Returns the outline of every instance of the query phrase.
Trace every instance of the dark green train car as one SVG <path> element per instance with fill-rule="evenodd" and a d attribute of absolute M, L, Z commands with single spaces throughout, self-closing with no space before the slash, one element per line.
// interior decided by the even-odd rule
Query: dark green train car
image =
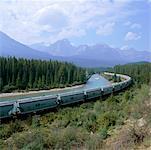
<path fill-rule="evenodd" d="M 121 86 L 122 88 L 123 89 L 127 87 L 128 85 L 128 83 L 127 82 L 123 82 Z"/>
<path fill-rule="evenodd" d="M 57 105 L 57 97 L 55 96 L 52 97 L 51 95 L 51 97 L 49 96 L 45 97 L 32 99 L 27 99 L 19 101 L 19 103 L 21 114 L 30 113 L 30 112 L 34 112 L 38 111 L 52 108 L 57 107 L 58 103 Z"/>
<path fill-rule="evenodd" d="M 121 84 L 115 84 L 114 87 L 114 92 L 116 92 L 120 90 L 121 90 L 122 86 L 121 88 Z"/>
<path fill-rule="evenodd" d="M 69 93 L 60 95 L 62 103 L 61 105 L 65 105 L 73 103 L 79 102 L 84 100 L 84 92 L 78 92 L 74 93 Z"/>
<path fill-rule="evenodd" d="M 0 103 L 0 118 L 3 118 L 10 117 L 9 113 L 13 108 L 13 102 L 4 102 Z"/>
<path fill-rule="evenodd" d="M 87 90 L 86 93 L 86 99 L 88 100 L 99 97 L 102 95 L 102 90 L 100 89 L 90 89 L 92 90 Z"/>
<path fill-rule="evenodd" d="M 113 86 L 109 86 L 107 87 L 103 87 L 103 95 L 107 95 L 112 93 L 113 91 Z"/>

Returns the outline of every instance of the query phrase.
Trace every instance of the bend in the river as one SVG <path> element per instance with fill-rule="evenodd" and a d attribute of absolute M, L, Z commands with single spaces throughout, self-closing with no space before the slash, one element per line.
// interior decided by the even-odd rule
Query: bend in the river
<path fill-rule="evenodd" d="M 111 85 L 111 83 L 106 79 L 100 75 L 99 74 L 96 74 L 92 75 L 85 85 L 79 87 L 73 88 L 67 88 L 57 91 L 59 90 L 47 92 L 39 92 L 39 94 L 37 90 L 37 93 L 30 94 L 26 95 L 20 95 L 9 97 L 2 97 L 0 101 L 0 102 L 7 101 L 15 101 L 19 99 L 29 98 L 31 97 L 35 97 L 49 95 L 53 95 L 62 94 L 68 92 L 74 92 L 87 90 L 89 89 L 100 88 Z"/>

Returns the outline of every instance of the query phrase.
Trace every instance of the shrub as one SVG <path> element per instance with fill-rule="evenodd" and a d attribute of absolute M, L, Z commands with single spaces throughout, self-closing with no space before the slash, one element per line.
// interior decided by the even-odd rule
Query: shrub
<path fill-rule="evenodd" d="M 1 128 L 0 133 L 0 139 L 4 139 L 9 138 L 12 134 L 17 132 L 21 132 L 27 129 L 26 128 L 25 126 L 21 121 L 17 120 L 15 122 L 11 122 L 10 124 L 5 125 L 1 125 L 0 128 Z"/>
<path fill-rule="evenodd" d="M 32 117 L 32 125 L 34 128 L 40 126 L 40 116 L 36 115 Z"/>
<path fill-rule="evenodd" d="M 95 114 L 99 114 L 102 110 L 102 103 L 100 101 L 96 101 L 98 102 L 95 102 L 94 107 L 94 111 L 97 113 Z"/>
<path fill-rule="evenodd" d="M 107 128 L 111 126 L 114 126 L 116 124 L 117 116 L 114 112 L 112 112 L 108 111 L 108 112 L 103 113 L 105 114 L 100 115 L 100 116 L 97 121 L 101 129 L 102 128 Z"/>
<path fill-rule="evenodd" d="M 97 150 L 102 149 L 103 142 L 99 135 L 97 134 L 91 134 L 85 142 L 84 145 L 85 148 L 82 149 L 85 149 L 86 147 L 86 149 L 91 150 L 95 150 L 99 149 Z"/>
<path fill-rule="evenodd" d="M 2 92 L 7 93 L 11 92 L 17 89 L 18 88 L 12 85 L 5 85 L 2 90 Z"/>
<path fill-rule="evenodd" d="M 101 128 L 99 132 L 101 139 L 106 139 L 108 135 L 108 131 L 107 128 L 102 128 L 102 130 Z"/>

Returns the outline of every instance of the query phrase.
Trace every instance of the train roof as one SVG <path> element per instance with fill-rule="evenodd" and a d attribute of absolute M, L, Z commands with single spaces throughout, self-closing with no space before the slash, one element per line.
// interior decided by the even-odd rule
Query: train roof
<path fill-rule="evenodd" d="M 45 100 L 49 98 L 56 98 L 56 95 L 48 95 L 44 96 L 40 96 L 36 97 L 31 98 L 33 97 L 22 99 L 16 100 L 21 103 L 27 102 L 40 101 Z"/>

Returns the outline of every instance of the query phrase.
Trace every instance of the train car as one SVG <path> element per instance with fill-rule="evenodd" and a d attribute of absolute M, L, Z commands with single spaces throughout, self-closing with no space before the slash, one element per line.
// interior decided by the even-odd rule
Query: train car
<path fill-rule="evenodd" d="M 125 80 L 122 84 L 122 89 L 126 88 L 128 86 L 128 82 L 126 81 Z"/>
<path fill-rule="evenodd" d="M 62 94 L 60 95 L 61 101 L 62 102 L 61 105 L 65 105 L 74 103 L 82 101 L 84 101 L 85 95 L 84 97 L 84 92 L 83 91 L 81 92 L 68 93 Z"/>
<path fill-rule="evenodd" d="M 122 89 L 122 87 L 121 83 L 119 84 L 120 83 L 116 84 L 113 84 L 114 92 L 116 92 Z"/>
<path fill-rule="evenodd" d="M 9 111 L 10 112 L 13 108 L 13 104 L 15 103 L 11 102 L 1 102 L 0 105 L 0 118 L 5 118 L 10 117 Z"/>
<path fill-rule="evenodd" d="M 57 102 L 57 96 L 42 96 L 44 97 L 39 97 L 31 99 L 30 98 L 22 100 L 19 101 L 19 107 L 22 115 L 23 114 L 32 112 L 36 112 L 38 111 L 52 108 L 57 107 L 58 103 Z"/>
<path fill-rule="evenodd" d="M 113 86 L 109 86 L 101 88 L 103 89 L 103 95 L 107 95 L 112 93 L 113 91 Z"/>
<path fill-rule="evenodd" d="M 86 91 L 86 100 L 88 100 L 102 96 L 102 89 L 98 88 L 100 89 L 91 89 Z"/>
<path fill-rule="evenodd" d="M 131 83 L 132 85 L 132 79 L 129 79 L 127 83 L 127 85 L 128 87 Z"/>

